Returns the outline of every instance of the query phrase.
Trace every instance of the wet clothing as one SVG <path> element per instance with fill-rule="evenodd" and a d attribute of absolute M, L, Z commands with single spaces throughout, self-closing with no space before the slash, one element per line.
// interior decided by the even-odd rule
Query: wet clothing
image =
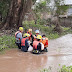
<path fill-rule="evenodd" d="M 25 52 L 27 52 L 29 47 L 28 39 L 24 38 L 21 40 L 21 50 Z"/>
<path fill-rule="evenodd" d="M 45 49 L 44 47 L 44 52 L 48 52 L 47 46 Z"/>
<path fill-rule="evenodd" d="M 39 41 L 34 41 L 33 44 L 33 49 L 36 50 L 42 51 L 41 50 L 41 45 Z"/>
<path fill-rule="evenodd" d="M 46 46 L 43 51 L 42 49 L 42 52 L 48 52 L 48 50 Z"/>
<path fill-rule="evenodd" d="M 21 48 L 21 43 L 16 43 L 16 45 L 17 45 L 20 50 Z"/>

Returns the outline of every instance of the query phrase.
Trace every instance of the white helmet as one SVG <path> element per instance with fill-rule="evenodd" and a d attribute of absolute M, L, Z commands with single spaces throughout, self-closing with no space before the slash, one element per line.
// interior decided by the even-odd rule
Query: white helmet
<path fill-rule="evenodd" d="M 35 33 L 39 33 L 39 30 L 36 30 Z"/>

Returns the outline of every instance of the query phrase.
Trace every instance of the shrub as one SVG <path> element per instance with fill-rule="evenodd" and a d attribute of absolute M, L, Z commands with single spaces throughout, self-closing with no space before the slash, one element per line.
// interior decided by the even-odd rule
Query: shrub
<path fill-rule="evenodd" d="M 64 65 L 60 68 L 59 67 L 57 71 L 54 72 L 72 72 L 72 66 L 68 66 Z M 42 70 L 39 71 L 41 72 L 53 72 L 51 71 L 52 69 L 50 66 L 48 69 L 46 68 Z"/>
<path fill-rule="evenodd" d="M 40 20 L 39 19 L 36 25 L 34 21 L 35 20 L 31 21 L 23 21 L 23 26 L 25 29 L 26 30 L 30 28 L 34 29 L 33 30 L 33 34 L 35 34 L 35 30 L 38 29 L 39 29 L 41 34 L 46 34 L 46 36 L 50 39 L 55 39 L 59 37 L 68 33 L 72 33 L 72 30 L 68 27 L 60 27 L 62 28 L 64 32 L 60 35 L 59 33 L 53 31 L 53 30 L 55 26 L 53 24 L 52 27 L 46 26 L 44 24 L 40 24 Z"/>
<path fill-rule="evenodd" d="M 7 35 L 0 37 L 0 50 L 8 48 L 16 48 L 15 41 L 15 37 L 11 36 L 13 37 L 9 36 L 5 36 Z"/>

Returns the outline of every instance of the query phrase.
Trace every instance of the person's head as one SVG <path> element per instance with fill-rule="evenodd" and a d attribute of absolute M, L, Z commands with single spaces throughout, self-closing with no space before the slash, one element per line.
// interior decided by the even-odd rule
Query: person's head
<path fill-rule="evenodd" d="M 43 38 L 41 37 L 43 36 L 39 35 L 36 37 L 37 41 L 39 41 Z"/>
<path fill-rule="evenodd" d="M 23 27 L 19 27 L 19 31 L 22 32 L 23 32 Z"/>
<path fill-rule="evenodd" d="M 44 41 L 46 36 L 44 34 L 43 36 L 42 34 L 42 38 Z"/>
<path fill-rule="evenodd" d="M 31 33 L 32 33 L 32 29 L 28 29 L 28 32 Z"/>
<path fill-rule="evenodd" d="M 30 34 L 26 33 L 22 36 L 25 38 L 29 39 Z"/>
<path fill-rule="evenodd" d="M 36 30 L 35 32 L 37 37 L 39 34 L 39 30 Z"/>

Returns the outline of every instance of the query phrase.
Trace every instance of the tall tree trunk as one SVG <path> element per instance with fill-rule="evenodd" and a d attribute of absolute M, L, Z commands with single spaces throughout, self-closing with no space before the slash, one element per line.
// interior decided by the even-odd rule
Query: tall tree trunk
<path fill-rule="evenodd" d="M 2 21 L 2 14 L 0 12 L 0 21 Z"/>
<path fill-rule="evenodd" d="M 5 29 L 18 28 L 20 26 L 22 26 L 22 22 L 24 18 L 25 13 L 30 9 L 32 4 L 32 0 L 11 0 L 9 11 L 7 16 L 3 24 L 1 24 L 5 26 L 4 27 Z"/>

